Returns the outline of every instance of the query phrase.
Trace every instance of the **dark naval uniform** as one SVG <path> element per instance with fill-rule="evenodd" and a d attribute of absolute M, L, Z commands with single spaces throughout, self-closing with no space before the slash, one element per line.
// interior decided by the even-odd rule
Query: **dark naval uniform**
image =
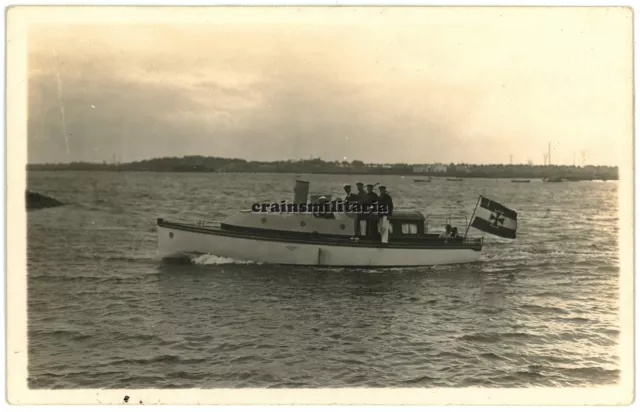
<path fill-rule="evenodd" d="M 356 194 L 358 203 L 362 204 L 366 204 L 367 198 L 367 192 L 363 191 L 361 191 Z"/>
<path fill-rule="evenodd" d="M 364 196 L 364 200 L 363 204 L 369 207 L 367 211 L 363 216 L 367 221 L 367 229 L 366 233 L 369 237 L 377 235 L 377 230 L 374 229 L 377 227 L 378 216 L 376 213 L 372 213 L 372 208 L 370 207 L 378 202 L 378 195 L 374 192 L 367 192 Z M 367 187 L 373 187 L 373 185 L 367 185 Z"/>
<path fill-rule="evenodd" d="M 362 212 L 362 205 L 366 204 L 367 198 L 367 192 L 359 188 L 363 185 L 361 183 L 357 183 L 358 191 L 355 195 L 354 193 L 355 199 L 355 203 L 353 204 L 358 204 L 360 208 L 360 212 L 356 216 L 354 220 L 355 229 L 356 237 L 360 236 L 361 231 L 360 229 L 361 221 L 366 220 L 365 216 Z"/>
<path fill-rule="evenodd" d="M 373 205 L 374 203 L 378 202 L 379 196 L 374 192 L 370 192 L 372 193 L 366 193 L 365 196 L 365 204 L 369 205 Z"/>
<path fill-rule="evenodd" d="M 353 193 L 351 193 L 345 198 L 344 203 L 354 204 L 358 203 L 359 198 L 357 194 Z"/>
<path fill-rule="evenodd" d="M 379 214 L 381 216 L 392 216 L 393 208 L 393 201 L 391 196 L 387 193 L 384 193 L 379 196 L 378 200 L 378 204 L 379 206 L 383 206 L 387 207 L 385 212 L 380 211 Z"/>

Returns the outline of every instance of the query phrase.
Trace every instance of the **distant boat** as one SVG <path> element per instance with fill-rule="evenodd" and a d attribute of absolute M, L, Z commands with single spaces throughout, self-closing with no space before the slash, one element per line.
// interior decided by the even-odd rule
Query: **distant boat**
<path fill-rule="evenodd" d="M 543 182 L 552 183 L 556 183 L 563 182 L 566 180 L 560 177 L 545 177 L 547 178 L 543 178 Z"/>
<path fill-rule="evenodd" d="M 527 179 L 512 179 L 511 181 L 515 183 L 530 183 L 531 180 Z"/>
<path fill-rule="evenodd" d="M 414 179 L 414 182 L 421 183 L 430 183 L 431 181 L 431 179 Z"/>
<path fill-rule="evenodd" d="M 461 178 L 447 178 L 447 181 L 463 181 L 463 179 Z"/>

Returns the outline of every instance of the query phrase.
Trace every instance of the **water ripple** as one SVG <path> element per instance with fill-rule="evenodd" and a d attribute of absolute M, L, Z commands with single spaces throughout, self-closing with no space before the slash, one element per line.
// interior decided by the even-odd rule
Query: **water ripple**
<path fill-rule="evenodd" d="M 513 185 L 508 181 L 476 179 L 453 185 L 435 179 L 428 187 L 397 177 L 375 177 L 390 188 L 398 208 L 415 208 L 431 213 L 471 211 L 480 192 L 519 210 L 519 238 L 514 241 L 489 237 L 480 263 L 408 269 L 285 268 L 271 265 L 259 265 L 211 255 L 187 256 L 177 262 L 157 260 L 154 223 L 157 217 L 210 221 L 222 219 L 256 200 L 290 198 L 292 176 L 283 175 L 29 172 L 29 188 L 62 200 L 68 206 L 29 214 L 28 231 L 29 386 L 33 388 L 227 388 L 250 387 L 281 388 L 344 387 L 542 387 L 608 385 L 619 381 L 618 341 L 620 332 L 618 304 L 617 184 L 585 183 Z M 337 193 L 348 176 L 313 176 L 313 191 Z"/>

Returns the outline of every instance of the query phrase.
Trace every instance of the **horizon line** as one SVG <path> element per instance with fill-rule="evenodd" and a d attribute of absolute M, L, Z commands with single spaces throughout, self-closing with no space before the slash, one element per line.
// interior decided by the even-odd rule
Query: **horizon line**
<path fill-rule="evenodd" d="M 201 158 L 209 158 L 225 160 L 238 160 L 253 163 L 301 162 L 313 160 L 319 160 L 326 163 L 342 163 L 346 162 L 351 165 L 353 161 L 362 162 L 365 166 L 372 165 L 403 165 L 412 166 L 435 165 L 464 165 L 481 166 L 485 165 L 518 166 L 541 167 L 565 166 L 566 167 L 584 167 L 588 166 L 599 167 L 619 167 L 618 165 L 594 164 L 578 165 L 580 164 L 553 164 L 549 165 L 541 164 L 515 163 L 483 163 L 455 162 L 427 162 L 417 163 L 395 162 L 367 162 L 358 159 L 354 159 L 350 161 L 330 160 L 323 160 L 322 158 L 267 160 L 252 160 L 240 158 L 196 155 L 185 155 L 181 156 L 167 156 L 147 158 L 140 160 L 134 160 L 123 162 L 118 161 L 117 163 L 112 160 L 92 161 L 76 160 L 64 162 L 27 162 L 26 166 L 35 165 L 67 165 L 75 163 L 80 163 L 96 165 L 113 164 L 129 164 L 162 159 L 179 159 L 200 157 Z"/>

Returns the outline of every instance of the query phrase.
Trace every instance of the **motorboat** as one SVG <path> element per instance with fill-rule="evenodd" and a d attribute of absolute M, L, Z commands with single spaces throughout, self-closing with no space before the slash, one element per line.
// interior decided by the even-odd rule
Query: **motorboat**
<path fill-rule="evenodd" d="M 543 182 L 548 183 L 561 183 L 567 181 L 564 178 L 556 176 L 550 176 L 552 177 L 547 177 L 543 178 Z"/>
<path fill-rule="evenodd" d="M 282 200 L 280 210 L 274 212 L 257 204 L 246 210 L 240 210 L 221 222 L 182 222 L 161 218 L 157 218 L 157 238 L 159 255 L 163 258 L 172 258 L 188 255 L 208 254 L 248 262 L 287 265 L 342 267 L 410 267 L 470 263 L 480 259 L 484 241 L 482 237 L 468 237 L 466 232 L 462 235 L 445 237 L 428 231 L 434 217 L 415 210 L 404 211 L 394 210 L 389 220 L 386 244 L 379 233 L 376 219 L 366 215 L 356 224 L 357 213 L 341 212 L 319 213 L 315 203 L 309 203 L 309 208 L 303 211 L 301 206 L 297 211 L 291 205 L 307 205 L 309 182 L 296 180 L 293 203 L 288 203 L 286 211 Z M 501 218 L 496 218 L 496 227 L 505 222 L 504 213 Z M 441 228 L 452 219 L 450 214 L 442 223 Z"/>

